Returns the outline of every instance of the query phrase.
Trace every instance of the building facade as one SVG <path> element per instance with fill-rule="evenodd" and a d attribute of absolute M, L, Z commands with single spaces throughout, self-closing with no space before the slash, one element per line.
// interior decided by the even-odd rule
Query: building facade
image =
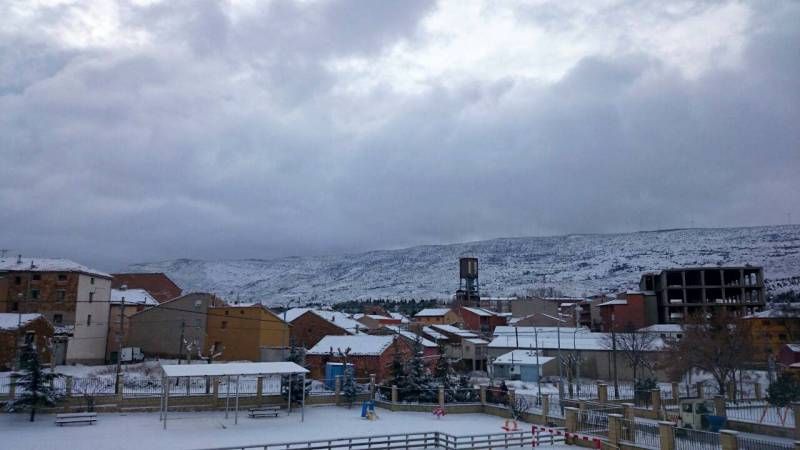
<path fill-rule="evenodd" d="M 456 312 L 449 308 L 426 308 L 415 314 L 414 321 L 427 325 L 431 325 L 452 324 L 457 323 L 460 319 Z"/>
<path fill-rule="evenodd" d="M 406 341 L 396 336 L 362 335 L 355 336 L 327 336 L 309 350 L 306 356 L 306 363 L 311 372 L 311 378 L 319 379 L 324 377 L 325 367 L 328 362 L 342 363 L 346 360 L 339 354 L 339 350 L 345 351 L 350 349 L 346 358 L 348 364 L 354 364 L 355 376 L 363 382 L 369 378 L 371 374 L 375 374 L 378 383 L 391 375 L 391 364 L 395 353 L 399 353 L 404 362 L 412 356 L 412 351 Z"/>
<path fill-rule="evenodd" d="M 119 356 L 119 351 L 121 347 L 127 345 L 127 336 L 130 329 L 130 316 L 150 307 L 156 306 L 160 303 L 155 299 L 146 291 L 142 289 L 112 289 L 110 303 L 108 324 L 109 322 L 107 348 L 108 356 L 107 360 L 112 363 L 116 363 Z"/>
<path fill-rule="evenodd" d="M 106 359 L 106 351 L 111 285 L 111 276 L 66 259 L 25 258 L 17 257 L 0 259 L 0 272 L 5 272 L 4 292 L 0 292 L 0 302 L 6 313 L 40 313 L 55 327 L 53 350 L 56 364 L 73 363 L 103 363 Z"/>
<path fill-rule="evenodd" d="M 261 361 L 262 355 L 262 349 L 280 349 L 285 347 L 290 335 L 290 329 L 289 325 L 261 304 L 243 305 L 211 306 L 208 311 L 206 330 L 207 334 L 206 344 L 215 353 L 221 353 L 219 360 L 232 361 L 244 360 L 249 361 Z"/>
<path fill-rule="evenodd" d="M 22 314 L 0 313 L 0 371 L 8 371 L 17 367 L 17 362 L 21 349 L 28 345 L 33 345 L 38 353 L 41 364 L 49 366 L 52 362 L 51 344 L 54 330 L 49 321 L 40 314 Z"/>

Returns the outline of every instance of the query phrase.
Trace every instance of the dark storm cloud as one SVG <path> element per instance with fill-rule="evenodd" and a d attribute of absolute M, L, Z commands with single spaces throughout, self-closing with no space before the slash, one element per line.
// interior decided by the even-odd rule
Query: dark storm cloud
<path fill-rule="evenodd" d="M 633 50 L 617 55 L 585 55 L 556 82 L 509 76 L 494 80 L 433 80 L 423 93 L 406 94 L 385 82 L 353 96 L 340 91 L 344 75 L 326 65 L 331 58 L 379 58 L 400 41 L 421 43 L 420 22 L 432 9 L 426 2 L 387 2 L 365 9 L 363 2 L 295 3 L 281 0 L 262 4 L 247 16 L 235 17 L 215 2 L 168 2 L 147 6 L 126 5 L 119 12 L 123 26 L 146 29 L 159 45 L 141 47 L 121 45 L 78 50 L 19 31 L 4 32 L 0 52 L 0 131 L 3 163 L 0 167 L 0 246 L 29 254 L 63 256 L 115 269 L 135 261 L 184 257 L 235 258 L 335 252 L 512 235 L 626 231 L 643 227 L 751 225 L 784 221 L 787 211 L 800 218 L 797 199 L 800 150 L 800 53 L 800 8 L 791 3 L 756 11 L 739 65 L 714 67 L 690 78 L 657 57 Z"/>

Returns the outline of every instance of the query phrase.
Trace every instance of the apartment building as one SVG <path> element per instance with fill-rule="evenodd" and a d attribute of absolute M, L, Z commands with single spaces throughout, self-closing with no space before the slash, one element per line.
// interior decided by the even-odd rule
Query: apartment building
<path fill-rule="evenodd" d="M 0 311 L 8 313 L 41 314 L 55 327 L 53 343 L 54 360 L 56 364 L 87 363 L 100 363 L 105 362 L 111 286 L 111 276 L 66 259 L 24 258 L 20 256 L 0 258 L 0 272 L 5 280 L 0 285 Z"/>

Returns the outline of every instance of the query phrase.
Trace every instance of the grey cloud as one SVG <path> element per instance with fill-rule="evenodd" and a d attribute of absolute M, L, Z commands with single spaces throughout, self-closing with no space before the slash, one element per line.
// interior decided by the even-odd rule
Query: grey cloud
<path fill-rule="evenodd" d="M 307 11 L 279 0 L 256 17 L 234 26 L 216 3 L 171 3 L 147 9 L 128 7 L 125 22 L 154 30 L 165 45 L 140 51 L 112 49 L 69 54 L 53 43 L 38 43 L 13 58 L 35 61 L 33 74 L 21 81 L 0 77 L 0 117 L 3 162 L 0 166 L 0 246 L 32 254 L 64 256 L 115 269 L 130 262 L 181 257 L 240 258 L 340 252 L 501 236 L 620 231 L 646 227 L 745 225 L 781 222 L 787 211 L 797 211 L 800 85 L 797 78 L 800 11 L 795 5 L 760 11 L 740 69 L 716 69 L 690 80 L 650 56 L 627 54 L 614 58 L 586 57 L 555 85 L 510 78 L 490 83 L 440 84 L 423 95 L 406 96 L 382 85 L 363 97 L 345 97 L 330 90 L 340 75 L 326 70 L 321 62 L 332 55 L 378 54 L 402 37 L 413 37 L 428 5 L 384 6 L 363 15 L 357 1 Z M 339 122 L 367 117 L 380 110 L 379 121 L 354 132 Z M 255 73 L 236 82 L 233 74 Z"/>

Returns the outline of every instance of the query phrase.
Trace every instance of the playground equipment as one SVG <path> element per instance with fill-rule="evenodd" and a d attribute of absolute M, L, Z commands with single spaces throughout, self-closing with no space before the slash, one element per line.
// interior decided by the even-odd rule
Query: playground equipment
<path fill-rule="evenodd" d="M 446 415 L 446 411 L 441 406 L 437 406 L 432 410 L 432 414 L 438 418 L 440 418 Z"/>
<path fill-rule="evenodd" d="M 505 419 L 504 426 L 500 427 L 507 432 L 509 432 L 518 431 L 518 424 L 516 420 L 512 419 Z"/>
<path fill-rule="evenodd" d="M 364 401 L 362 404 L 361 417 L 370 420 L 374 420 L 378 418 L 378 417 L 375 411 L 375 406 L 374 401 Z"/>

